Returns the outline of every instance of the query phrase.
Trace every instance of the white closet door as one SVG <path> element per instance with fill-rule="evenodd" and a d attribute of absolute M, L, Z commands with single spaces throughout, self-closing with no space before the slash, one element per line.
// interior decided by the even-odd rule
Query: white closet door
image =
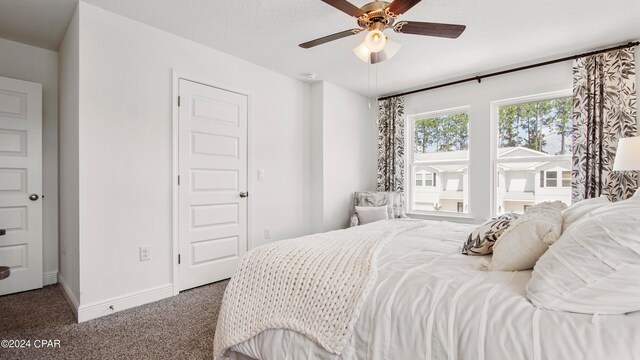
<path fill-rule="evenodd" d="M 179 199 L 179 289 L 183 290 L 231 277 L 247 247 L 247 126 L 248 107 L 247 96 L 180 79 L 179 88 L 180 103 L 179 112 L 179 166 L 180 182 L 178 195 Z"/>
<path fill-rule="evenodd" d="M 6 234 L 0 237 L 0 266 L 8 266 L 12 269 L 10 277 L 0 281 L 0 295 L 43 287 L 42 219 L 42 88 L 40 84 L 0 77 L 0 229 L 6 229 Z"/>

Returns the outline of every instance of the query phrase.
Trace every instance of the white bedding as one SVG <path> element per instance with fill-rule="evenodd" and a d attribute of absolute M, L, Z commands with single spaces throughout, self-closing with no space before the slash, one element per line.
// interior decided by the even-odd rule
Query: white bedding
<path fill-rule="evenodd" d="M 354 336 L 340 355 L 332 355 L 307 338 L 295 332 L 279 329 L 265 331 L 245 342 L 235 346 L 233 350 L 259 360 L 291 360 L 464 359 L 635 359 L 640 352 L 640 312 L 623 315 L 607 315 L 593 316 L 536 309 L 525 297 L 525 286 L 530 277 L 530 271 L 514 272 L 479 272 L 480 262 L 488 258 L 460 255 L 459 250 L 473 226 L 446 222 L 425 221 L 424 226 L 397 236 L 387 243 L 379 256 L 377 284 L 369 294 L 356 325 Z M 386 222 L 382 221 L 364 226 L 384 227 Z"/>

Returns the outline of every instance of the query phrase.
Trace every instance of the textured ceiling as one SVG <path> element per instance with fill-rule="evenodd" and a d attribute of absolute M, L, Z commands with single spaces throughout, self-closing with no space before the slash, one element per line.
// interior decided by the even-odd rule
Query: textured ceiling
<path fill-rule="evenodd" d="M 3 38 L 47 49 L 54 50 L 58 49 L 65 32 L 76 6 L 77 0 L 0 0 L 0 37 Z"/>
<path fill-rule="evenodd" d="M 400 20 L 409 20 L 466 24 L 468 29 L 456 40 L 397 34 L 386 30 L 389 36 L 402 44 L 401 50 L 393 59 L 370 68 L 356 57 L 351 50 L 362 40 L 362 34 L 305 50 L 296 45 L 302 42 L 355 27 L 354 19 L 317 0 L 136 0 L 84 0 L 89 3 L 192 40 L 290 76 L 305 80 L 301 73 L 315 72 L 320 80 L 326 80 L 364 94 L 386 94 L 437 82 L 538 60 L 585 51 L 640 38 L 640 0 L 482 0 L 424 0 L 402 16 Z M 6 4 L 34 3 L 52 7 L 52 18 L 72 0 L 0 0 L 0 13 L 5 13 Z M 41 30 L 41 38 L 56 33 L 38 24 L 32 19 L 29 26 Z M 0 28 L 4 25 L 5 17 L 13 19 L 14 15 L 1 15 Z M 367 0 L 352 0 L 355 5 L 362 6 Z"/>

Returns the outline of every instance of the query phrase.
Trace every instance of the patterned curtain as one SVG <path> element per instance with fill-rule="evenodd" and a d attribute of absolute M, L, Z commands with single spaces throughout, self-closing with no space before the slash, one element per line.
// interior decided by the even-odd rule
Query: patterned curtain
<path fill-rule="evenodd" d="M 634 48 L 630 47 L 577 59 L 573 65 L 573 128 L 572 132 L 573 144 L 572 195 L 573 202 L 602 195 L 608 196 L 611 201 L 621 200 L 632 196 L 637 184 L 637 172 L 612 172 L 618 140 L 625 137 L 635 136 L 637 132 L 636 107 L 636 92 Z"/>
<path fill-rule="evenodd" d="M 378 130 L 378 163 L 377 186 L 377 191 L 393 191 L 404 192 L 404 157 L 405 151 L 404 146 L 405 142 L 404 133 L 405 122 L 404 115 L 404 97 L 398 97 L 379 101 Z"/>

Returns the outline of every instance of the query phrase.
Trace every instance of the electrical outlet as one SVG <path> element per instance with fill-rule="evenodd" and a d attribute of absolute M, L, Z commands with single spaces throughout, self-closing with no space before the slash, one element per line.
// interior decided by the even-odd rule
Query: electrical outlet
<path fill-rule="evenodd" d="M 266 227 L 268 228 L 264 228 L 264 238 L 266 239 L 270 239 L 271 237 L 270 232 L 270 228 Z"/>
<path fill-rule="evenodd" d="M 141 247 L 140 248 L 140 261 L 144 261 L 151 260 L 151 250 L 149 246 L 143 246 Z"/>

